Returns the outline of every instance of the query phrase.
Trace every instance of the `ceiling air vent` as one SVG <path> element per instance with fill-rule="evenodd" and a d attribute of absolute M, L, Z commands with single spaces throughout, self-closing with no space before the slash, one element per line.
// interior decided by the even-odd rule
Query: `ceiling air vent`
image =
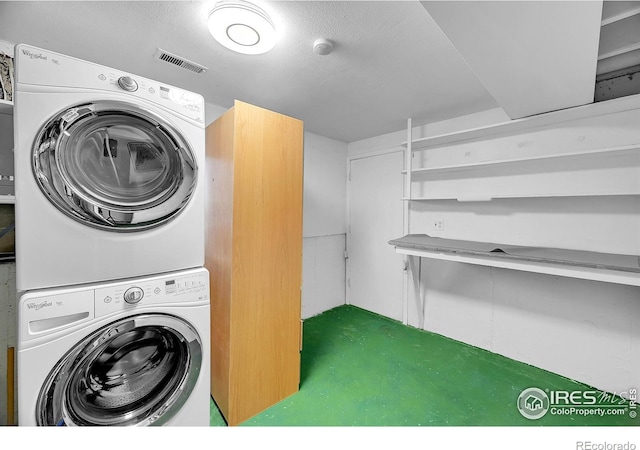
<path fill-rule="evenodd" d="M 191 71 L 197 73 L 201 73 L 208 69 L 207 68 L 198 64 L 161 49 L 157 50 L 156 57 L 161 60 L 170 63 L 174 65 Z"/>

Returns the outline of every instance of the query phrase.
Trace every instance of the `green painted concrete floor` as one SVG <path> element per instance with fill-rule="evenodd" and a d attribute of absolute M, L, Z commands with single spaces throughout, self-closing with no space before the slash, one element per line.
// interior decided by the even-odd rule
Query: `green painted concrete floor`
<path fill-rule="evenodd" d="M 517 409 L 517 399 L 524 389 L 536 387 L 546 391 L 591 391 L 590 387 L 535 367 L 431 333 L 405 326 L 400 323 L 352 306 L 341 306 L 305 320 L 301 364 L 301 382 L 300 391 L 241 424 L 245 426 L 543 426 L 591 426 L 640 425 L 640 418 L 632 419 L 626 402 L 624 416 L 586 416 L 575 414 L 559 415 L 548 412 L 542 417 L 534 420 L 523 417 Z M 212 400 L 210 426 L 225 426 L 225 422 Z M 614 398 L 612 402 L 618 404 L 621 398 Z"/>

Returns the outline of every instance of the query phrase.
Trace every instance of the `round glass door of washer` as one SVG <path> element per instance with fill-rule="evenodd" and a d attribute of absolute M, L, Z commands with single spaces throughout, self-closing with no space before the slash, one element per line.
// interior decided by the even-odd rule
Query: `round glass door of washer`
<path fill-rule="evenodd" d="M 100 329 L 81 341 L 62 358 L 50 372 L 41 389 L 36 406 L 36 419 L 39 426 L 129 426 L 162 425 L 176 415 L 192 393 L 201 369 L 202 359 L 202 342 L 196 330 L 181 318 L 166 314 L 141 314 L 119 320 Z"/>
<path fill-rule="evenodd" d="M 192 196 L 197 181 L 197 165 L 193 152 L 184 138 L 169 123 L 150 111 L 125 102 L 104 101 L 77 105 L 63 110 L 50 119 L 41 130 L 35 141 L 33 151 L 33 170 L 39 187 L 56 207 L 71 218 L 89 226 L 112 231 L 138 231 L 161 225 L 179 214 Z"/>

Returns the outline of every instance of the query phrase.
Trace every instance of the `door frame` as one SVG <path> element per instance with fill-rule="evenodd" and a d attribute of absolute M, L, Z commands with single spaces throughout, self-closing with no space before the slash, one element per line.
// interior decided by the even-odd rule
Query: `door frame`
<path fill-rule="evenodd" d="M 351 165 L 353 161 L 396 153 L 403 153 L 403 170 L 406 170 L 406 149 L 401 146 L 395 146 L 393 147 L 370 151 L 347 156 L 347 177 L 346 200 L 346 237 L 345 260 L 345 304 L 350 306 L 350 285 L 351 261 L 349 256 L 351 247 L 351 200 L 352 196 L 351 179 Z M 409 301 L 408 294 L 409 283 L 408 276 L 408 257 L 403 255 L 403 285 L 402 294 L 403 298 L 402 319 L 402 323 L 408 325 L 408 305 Z M 409 222 L 409 205 L 407 201 L 403 201 L 403 229 L 405 234 L 408 234 Z M 403 183 L 403 196 L 406 196 L 407 188 L 405 183 Z"/>

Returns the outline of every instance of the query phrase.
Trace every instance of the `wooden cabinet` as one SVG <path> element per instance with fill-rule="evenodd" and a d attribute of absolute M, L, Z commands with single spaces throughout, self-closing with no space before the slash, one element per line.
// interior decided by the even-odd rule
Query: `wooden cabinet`
<path fill-rule="evenodd" d="M 303 123 L 299 120 L 237 101 L 233 107 L 206 129 L 207 163 L 207 235 L 205 267 L 210 271 L 211 301 L 211 393 L 229 425 L 237 425 L 299 390 L 300 377 L 302 248 Z"/>

